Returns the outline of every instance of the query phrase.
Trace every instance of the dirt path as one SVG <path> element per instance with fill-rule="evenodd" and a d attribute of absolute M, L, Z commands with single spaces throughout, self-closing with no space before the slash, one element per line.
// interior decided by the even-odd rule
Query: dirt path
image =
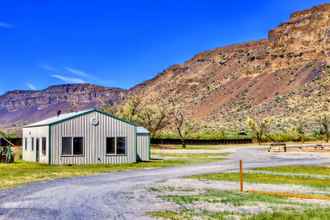
<path fill-rule="evenodd" d="M 316 154 L 282 155 L 268 153 L 264 150 L 260 149 L 246 148 L 228 150 L 233 153 L 227 161 L 202 165 L 195 165 L 186 167 L 131 171 L 112 173 L 86 177 L 80 177 L 29 184 L 15 189 L 0 191 L 0 219 L 149 219 L 144 213 L 147 211 L 157 210 L 161 208 L 167 208 L 171 205 L 157 198 L 155 194 L 146 189 L 152 184 L 159 183 L 180 177 L 196 174 L 237 170 L 238 160 L 243 159 L 246 168 L 283 165 L 300 164 L 313 164 L 330 163 L 330 159 L 321 157 Z"/>

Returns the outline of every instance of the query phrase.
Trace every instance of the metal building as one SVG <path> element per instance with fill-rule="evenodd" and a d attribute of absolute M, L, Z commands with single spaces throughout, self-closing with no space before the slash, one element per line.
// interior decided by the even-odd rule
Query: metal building
<path fill-rule="evenodd" d="M 150 134 L 148 130 L 142 127 L 138 127 L 137 130 L 137 154 L 138 158 L 136 158 L 140 161 L 146 161 L 150 160 L 150 139 Z M 149 147 L 145 147 L 148 146 L 149 146 Z"/>
<path fill-rule="evenodd" d="M 133 163 L 142 160 L 150 160 L 149 132 L 144 128 L 138 127 L 133 124 L 96 109 L 82 111 L 64 114 L 35 123 L 28 125 L 23 128 L 23 160 L 51 164 L 108 164 Z"/>

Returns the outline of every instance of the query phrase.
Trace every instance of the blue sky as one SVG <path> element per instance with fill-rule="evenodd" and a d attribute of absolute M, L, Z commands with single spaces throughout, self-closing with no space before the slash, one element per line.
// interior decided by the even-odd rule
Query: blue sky
<path fill-rule="evenodd" d="M 101 85 L 127 88 L 152 77 L 172 64 L 181 63 L 190 58 L 199 52 L 224 45 L 266 38 L 268 31 L 287 19 L 292 12 L 327 2 L 315 0 L 271 0 L 267 1 L 257 0 L 245 1 L 241 0 L 231 1 L 209 0 L 162 0 L 117 1 L 103 0 L 83 1 L 69 0 L 38 0 L 10 1 L 0 0 L 0 94 L 12 89 L 43 89 L 52 84 L 89 82 Z"/>

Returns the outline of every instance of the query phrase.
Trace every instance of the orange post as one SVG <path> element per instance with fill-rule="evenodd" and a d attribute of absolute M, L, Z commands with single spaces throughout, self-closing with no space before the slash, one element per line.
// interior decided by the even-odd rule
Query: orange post
<path fill-rule="evenodd" d="M 244 188 L 243 190 L 243 162 L 244 161 L 240 160 L 240 192 L 243 192 Z"/>

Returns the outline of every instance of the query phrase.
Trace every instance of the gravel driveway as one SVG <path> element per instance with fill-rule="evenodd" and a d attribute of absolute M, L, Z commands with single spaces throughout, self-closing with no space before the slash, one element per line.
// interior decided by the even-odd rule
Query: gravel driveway
<path fill-rule="evenodd" d="M 273 154 L 261 149 L 248 148 L 228 149 L 233 152 L 229 159 L 218 163 L 171 168 L 140 170 L 103 174 L 95 176 L 83 177 L 77 177 L 69 179 L 62 179 L 51 181 L 35 183 L 13 189 L 0 191 L 0 219 L 92 219 L 149 219 L 144 213 L 147 211 L 157 210 L 170 207 L 171 205 L 157 198 L 155 194 L 147 188 L 153 184 L 160 183 L 172 179 L 189 175 L 237 170 L 238 166 L 238 160 L 243 158 L 245 168 L 298 164 L 314 164 L 329 163 L 330 159 L 321 157 L 316 154 Z"/>

